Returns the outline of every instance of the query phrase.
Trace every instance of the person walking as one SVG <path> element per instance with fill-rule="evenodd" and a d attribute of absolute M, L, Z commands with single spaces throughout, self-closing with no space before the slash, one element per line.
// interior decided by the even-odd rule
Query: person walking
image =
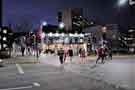
<path fill-rule="evenodd" d="M 108 49 L 108 56 L 111 61 L 112 59 L 112 50 L 110 46 Z"/>
<path fill-rule="evenodd" d="M 101 44 L 96 50 L 97 56 L 98 56 L 96 61 L 96 65 L 101 58 L 102 63 L 104 63 L 104 51 L 102 47 L 101 48 Z"/>
<path fill-rule="evenodd" d="M 66 48 L 64 51 L 64 62 L 66 62 L 66 59 L 68 54 L 68 50 Z"/>
<path fill-rule="evenodd" d="M 107 60 L 108 54 L 108 49 L 107 45 L 104 44 L 103 47 L 103 56 L 105 60 Z"/>
<path fill-rule="evenodd" d="M 69 56 L 70 58 L 70 62 L 72 62 L 73 54 L 73 50 L 70 48 L 68 51 Z"/>
<path fill-rule="evenodd" d="M 63 64 L 64 52 L 65 51 L 61 48 L 62 49 L 58 50 L 58 53 L 60 64 Z"/>
<path fill-rule="evenodd" d="M 22 56 L 24 56 L 25 46 L 23 45 L 21 45 L 21 48 Z"/>
<path fill-rule="evenodd" d="M 85 51 L 86 50 L 82 49 L 80 51 L 80 56 L 82 60 L 83 63 L 85 60 L 85 55 L 86 57 L 85 52 Z"/>

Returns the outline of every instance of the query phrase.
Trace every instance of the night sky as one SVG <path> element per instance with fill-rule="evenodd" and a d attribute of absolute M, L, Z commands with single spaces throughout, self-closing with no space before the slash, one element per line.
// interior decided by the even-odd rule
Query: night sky
<path fill-rule="evenodd" d="M 36 27 L 43 21 L 45 21 L 50 24 L 54 24 L 57 25 L 58 23 L 56 18 L 57 16 L 57 12 L 65 8 L 84 8 L 84 15 L 89 19 L 96 20 L 97 23 L 105 24 L 114 23 L 119 24 L 123 26 L 135 25 L 135 16 L 131 14 L 131 12 L 130 8 L 128 4 L 126 4 L 120 7 L 117 5 L 118 0 L 3 0 L 3 13 L 3 24 L 6 25 L 10 23 L 12 23 L 13 24 L 23 22 L 21 21 L 26 20 L 30 22 Z"/>

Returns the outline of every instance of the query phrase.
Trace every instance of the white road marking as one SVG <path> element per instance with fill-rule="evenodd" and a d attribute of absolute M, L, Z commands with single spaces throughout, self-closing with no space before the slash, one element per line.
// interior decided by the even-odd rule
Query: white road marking
<path fill-rule="evenodd" d="M 20 74 L 24 74 L 24 72 L 22 68 L 19 64 L 16 64 L 16 66 Z"/>
<path fill-rule="evenodd" d="M 12 88 L 0 89 L 1 90 L 15 90 L 26 89 L 36 87 L 40 87 L 40 84 L 36 82 L 35 81 L 32 85 L 19 87 Z"/>
<path fill-rule="evenodd" d="M 30 86 L 20 87 L 13 88 L 1 89 L 0 90 L 13 90 L 26 89 L 34 87 L 31 85 Z"/>
<path fill-rule="evenodd" d="M 40 84 L 36 82 L 34 82 L 33 85 L 37 87 L 40 87 Z"/>

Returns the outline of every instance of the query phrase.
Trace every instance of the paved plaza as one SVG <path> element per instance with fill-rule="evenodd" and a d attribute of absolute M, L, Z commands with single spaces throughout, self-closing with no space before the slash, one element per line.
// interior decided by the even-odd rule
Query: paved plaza
<path fill-rule="evenodd" d="M 112 61 L 110 60 L 106 61 L 105 64 L 95 64 L 95 59 L 97 58 L 93 56 L 86 58 L 86 62 L 82 62 L 80 58 L 77 56 L 73 57 L 73 61 L 71 62 L 70 62 L 68 57 L 67 60 L 64 65 L 60 65 L 59 61 L 58 60 L 58 56 L 50 55 L 43 55 L 45 56 L 41 56 L 38 60 L 35 58 L 30 56 L 20 57 L 13 58 L 6 60 L 4 67 L 0 68 L 0 90 L 134 90 L 135 88 L 134 83 L 135 85 L 135 56 L 114 56 Z M 15 63 L 6 63 L 11 61 Z"/>

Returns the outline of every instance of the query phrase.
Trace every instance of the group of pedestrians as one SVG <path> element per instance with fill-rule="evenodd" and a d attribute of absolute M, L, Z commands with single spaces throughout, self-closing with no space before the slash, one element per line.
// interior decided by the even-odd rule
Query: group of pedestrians
<path fill-rule="evenodd" d="M 20 37 L 14 40 L 12 47 L 12 55 L 15 56 L 21 55 L 20 54 L 20 52 L 22 56 L 29 55 L 29 56 L 34 55 L 35 57 L 38 51 L 38 54 L 40 54 L 40 49 L 38 48 L 34 45 L 33 46 L 31 41 L 27 41 L 26 37 L 25 36 L 21 36 L 23 37 Z"/>
<path fill-rule="evenodd" d="M 67 56 L 71 57 L 70 58 L 70 60 L 72 63 L 73 51 L 72 49 L 67 50 L 63 50 L 61 47 L 59 51 L 58 49 L 58 54 L 60 63 L 63 64 L 66 60 Z"/>
<path fill-rule="evenodd" d="M 105 64 L 103 63 L 106 63 L 104 61 L 108 59 L 112 60 L 112 52 L 111 47 L 107 47 L 107 45 L 99 45 L 97 49 L 96 48 L 97 58 L 96 63 L 98 63 L 98 62 L 101 58 L 101 63 Z"/>
<path fill-rule="evenodd" d="M 61 47 L 59 51 L 58 49 L 58 54 L 60 63 L 63 64 L 65 62 L 66 62 L 68 56 L 70 61 L 72 64 L 73 56 L 74 56 L 73 49 L 71 48 L 67 50 L 63 50 Z M 79 51 L 79 55 L 83 62 L 85 59 L 86 55 L 85 50 L 81 48 Z"/>

